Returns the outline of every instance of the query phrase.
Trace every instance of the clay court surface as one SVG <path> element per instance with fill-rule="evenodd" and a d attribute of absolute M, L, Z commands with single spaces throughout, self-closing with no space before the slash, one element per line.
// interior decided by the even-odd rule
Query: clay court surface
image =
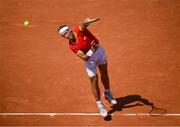
<path fill-rule="evenodd" d="M 3 126 L 92 126 L 108 126 L 180 126 L 180 26 L 180 0 L 94 0 L 0 0 L 0 100 L 0 125 Z M 98 113 L 94 98 L 91 92 L 90 82 L 86 74 L 83 61 L 70 51 L 67 41 L 60 37 L 57 31 L 58 26 L 62 24 L 67 23 L 74 27 L 80 24 L 86 17 L 92 18 L 97 17 L 101 19 L 100 22 L 92 24 L 89 28 L 100 41 L 101 45 L 105 48 L 109 64 L 108 64 L 111 87 L 115 98 L 118 100 L 119 107 L 113 108 L 102 96 L 102 99 L 107 109 L 111 114 L 109 121 L 103 119 Z M 141 102 L 142 98 L 152 103 L 157 107 L 162 108 L 168 112 L 155 117 L 147 115 L 152 107 Z M 30 20 L 30 27 L 23 27 L 23 20 Z M 101 82 L 99 82 L 102 94 L 103 88 Z M 51 113 L 58 113 L 51 116 Z"/>

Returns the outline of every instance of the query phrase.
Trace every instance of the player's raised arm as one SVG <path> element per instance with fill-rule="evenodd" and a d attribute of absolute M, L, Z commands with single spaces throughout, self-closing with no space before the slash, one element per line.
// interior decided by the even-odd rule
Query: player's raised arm
<path fill-rule="evenodd" d="M 101 19 L 97 18 L 89 19 L 91 18 L 86 18 L 80 26 L 80 29 L 83 30 L 86 28 L 92 23 L 97 21 Z"/>

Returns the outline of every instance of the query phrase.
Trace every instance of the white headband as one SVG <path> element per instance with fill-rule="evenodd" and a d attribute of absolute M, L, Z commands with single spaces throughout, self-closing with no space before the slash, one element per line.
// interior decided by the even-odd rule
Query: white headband
<path fill-rule="evenodd" d="M 65 26 L 59 30 L 60 35 L 61 34 L 70 28 L 67 26 Z"/>

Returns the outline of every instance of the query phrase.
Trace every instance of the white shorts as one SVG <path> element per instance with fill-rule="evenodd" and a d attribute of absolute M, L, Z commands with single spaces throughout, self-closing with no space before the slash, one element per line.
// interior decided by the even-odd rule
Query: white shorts
<path fill-rule="evenodd" d="M 99 46 L 99 47 L 93 54 L 89 59 L 89 60 L 85 62 L 86 70 L 89 77 L 93 77 L 96 76 L 96 70 L 98 69 L 96 69 L 98 65 L 106 64 L 107 62 L 107 60 L 104 49 L 103 48 Z"/>

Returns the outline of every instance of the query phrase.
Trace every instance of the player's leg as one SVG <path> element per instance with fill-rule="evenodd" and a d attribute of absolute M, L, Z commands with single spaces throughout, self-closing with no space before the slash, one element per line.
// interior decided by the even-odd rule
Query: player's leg
<path fill-rule="evenodd" d="M 98 65 L 99 70 L 101 75 L 101 81 L 105 89 L 110 89 L 109 80 L 108 72 L 107 67 L 107 62 L 104 64 L 102 64 Z"/>
<path fill-rule="evenodd" d="M 89 77 L 90 79 L 92 92 L 94 96 L 96 101 L 99 101 L 100 99 L 100 90 L 98 84 L 98 75 L 96 74 L 95 76 L 91 77 Z"/>
<path fill-rule="evenodd" d="M 87 61 L 86 64 L 86 70 L 88 75 L 90 79 L 92 92 L 95 98 L 97 106 L 101 115 L 104 117 L 106 117 L 108 113 L 107 112 L 102 102 L 101 103 L 100 94 L 100 90 L 98 84 L 98 75 L 96 73 L 96 64 L 92 61 Z"/>
<path fill-rule="evenodd" d="M 110 88 L 109 79 L 107 66 L 107 62 L 104 64 L 100 64 L 98 67 L 101 74 L 101 81 L 105 89 L 104 94 L 103 94 L 106 99 L 112 104 L 117 104 L 117 101 L 113 98 Z"/>
<path fill-rule="evenodd" d="M 107 60 L 104 49 L 101 47 L 99 48 L 97 53 L 98 53 L 99 58 L 97 62 L 98 66 L 101 76 L 101 81 L 105 89 L 104 95 L 107 100 L 112 104 L 117 104 L 116 100 L 114 99 L 111 92 L 110 87 L 108 72 L 108 67 Z"/>

